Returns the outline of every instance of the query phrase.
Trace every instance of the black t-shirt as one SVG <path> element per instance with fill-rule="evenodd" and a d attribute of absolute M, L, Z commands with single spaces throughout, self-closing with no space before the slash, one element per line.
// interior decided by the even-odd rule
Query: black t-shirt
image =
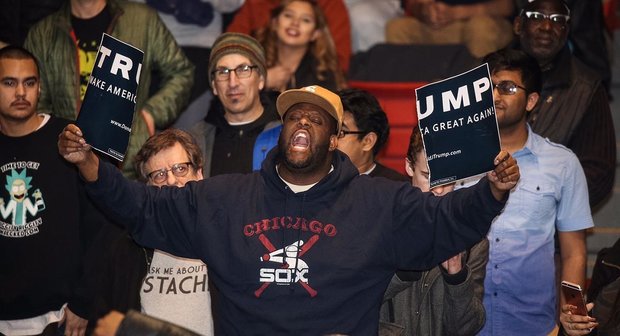
<path fill-rule="evenodd" d="M 107 29 L 111 22 L 112 18 L 111 14 L 107 6 L 99 13 L 94 17 L 87 19 L 82 19 L 71 15 L 71 24 L 77 41 L 78 53 L 78 59 L 80 79 L 80 98 L 83 100 L 89 77 L 94 65 L 99 45 L 102 35 Z"/>

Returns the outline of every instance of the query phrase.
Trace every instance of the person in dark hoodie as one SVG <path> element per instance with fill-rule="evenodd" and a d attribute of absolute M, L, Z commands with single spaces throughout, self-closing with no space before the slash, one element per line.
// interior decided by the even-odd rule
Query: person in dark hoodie
<path fill-rule="evenodd" d="M 317 335 L 332 334 L 377 335 L 380 300 L 396 269 L 428 269 L 472 246 L 485 236 L 493 219 L 501 212 L 510 191 L 521 178 L 516 160 L 503 150 L 494 159 L 495 169 L 475 185 L 440 197 L 425 193 L 405 182 L 400 182 L 361 175 L 348 157 L 336 149 L 343 118 L 343 108 L 339 96 L 319 86 L 283 91 L 275 103 L 284 125 L 277 146 L 268 153 L 260 171 L 249 174 L 227 174 L 189 183 L 183 188 L 155 188 L 127 180 L 112 165 L 99 160 L 75 125 L 68 125 L 59 136 L 59 152 L 67 161 L 75 163 L 86 183 L 87 192 L 109 213 L 124 223 L 137 242 L 180 256 L 199 258 L 209 265 L 209 277 L 215 289 L 212 293 L 215 335 Z"/>
<path fill-rule="evenodd" d="M 204 120 L 191 128 L 190 132 L 197 140 L 207 164 L 203 169 L 204 178 L 227 173 L 247 173 L 260 169 L 260 164 L 270 149 L 276 145 L 281 126 L 275 107 L 276 92 L 263 91 L 266 81 L 265 53 L 260 43 L 250 36 L 239 33 L 224 33 L 214 43 L 209 61 L 209 81 L 215 97 Z"/>

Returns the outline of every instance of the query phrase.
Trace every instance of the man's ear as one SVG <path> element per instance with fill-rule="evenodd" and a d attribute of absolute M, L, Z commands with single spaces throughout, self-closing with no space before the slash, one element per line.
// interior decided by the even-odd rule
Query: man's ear
<path fill-rule="evenodd" d="M 528 94 L 527 98 L 526 109 L 526 110 L 528 113 L 532 111 L 536 105 L 540 97 L 538 93 L 534 92 Z"/>
<path fill-rule="evenodd" d="M 218 94 L 217 89 L 215 85 L 214 80 L 212 80 L 211 83 L 212 90 L 214 95 L 217 96 Z"/>
<path fill-rule="evenodd" d="M 513 29 L 514 33 L 518 36 L 521 34 L 522 30 L 523 21 L 523 17 L 520 15 L 516 17 L 515 18 L 513 22 Z"/>
<path fill-rule="evenodd" d="M 263 90 L 263 89 L 265 85 L 265 75 L 262 75 L 262 73 L 259 77 L 259 81 L 258 85 L 259 91 Z"/>
<path fill-rule="evenodd" d="M 413 177 L 414 173 L 412 166 L 412 163 L 408 160 L 410 159 L 405 158 L 405 170 L 407 174 L 409 177 Z"/>
<path fill-rule="evenodd" d="M 368 132 L 362 139 L 362 150 L 364 151 L 368 151 L 372 152 L 373 148 L 377 142 L 378 138 L 377 134 L 374 132 Z"/>
<path fill-rule="evenodd" d="M 334 134 L 330 136 L 330 140 L 329 151 L 334 151 L 336 148 L 337 150 L 338 142 L 338 136 L 335 134 Z"/>

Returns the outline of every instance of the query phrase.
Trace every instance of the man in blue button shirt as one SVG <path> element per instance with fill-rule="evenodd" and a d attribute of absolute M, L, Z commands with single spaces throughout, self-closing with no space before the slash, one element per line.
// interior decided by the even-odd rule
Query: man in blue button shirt
<path fill-rule="evenodd" d="M 554 260 L 554 233 L 558 230 L 561 254 L 561 279 L 585 286 L 586 253 L 585 230 L 593 226 L 588 199 L 588 191 L 584 173 L 576 156 L 566 147 L 551 142 L 534 133 L 526 122 L 527 114 L 537 105 L 541 83 L 541 73 L 536 60 L 521 51 L 504 49 L 486 56 L 484 62 L 488 62 L 494 87 L 493 91 L 502 149 L 510 153 L 518 160 L 522 175 L 520 181 L 512 191 L 503 213 L 494 220 L 488 235 L 490 243 L 490 255 L 484 287 L 485 293 L 483 302 L 486 310 L 486 323 L 480 335 L 547 335 L 555 328 L 557 315 L 556 284 Z"/>

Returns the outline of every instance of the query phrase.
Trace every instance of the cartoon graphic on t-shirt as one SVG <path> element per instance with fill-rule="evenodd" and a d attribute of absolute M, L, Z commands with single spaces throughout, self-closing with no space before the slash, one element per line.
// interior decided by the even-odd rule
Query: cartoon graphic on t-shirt
<path fill-rule="evenodd" d="M 80 76 L 80 99 L 84 99 L 85 94 L 90 76 L 95 63 L 98 49 L 98 40 L 94 40 L 90 41 L 77 41 L 78 49 L 78 57 Z"/>
<path fill-rule="evenodd" d="M 30 198 L 29 192 L 32 187 L 31 182 L 32 178 L 26 175 L 27 169 L 23 169 L 19 174 L 16 169 L 11 169 L 11 174 L 6 176 L 6 183 L 5 187 L 9 194 L 8 202 L 5 203 L 5 199 L 0 196 L 0 214 L 5 221 L 11 219 L 11 223 L 17 231 L 22 231 L 27 224 L 35 228 L 40 224 L 40 220 L 29 224 L 27 215 L 34 217 L 41 211 L 45 210 L 45 204 L 42 193 L 39 189 L 35 189 Z M 32 231 L 30 234 L 23 233 L 18 235 L 6 233 L 7 228 L 3 226 L 2 235 L 15 236 L 24 236 L 36 233 Z"/>

